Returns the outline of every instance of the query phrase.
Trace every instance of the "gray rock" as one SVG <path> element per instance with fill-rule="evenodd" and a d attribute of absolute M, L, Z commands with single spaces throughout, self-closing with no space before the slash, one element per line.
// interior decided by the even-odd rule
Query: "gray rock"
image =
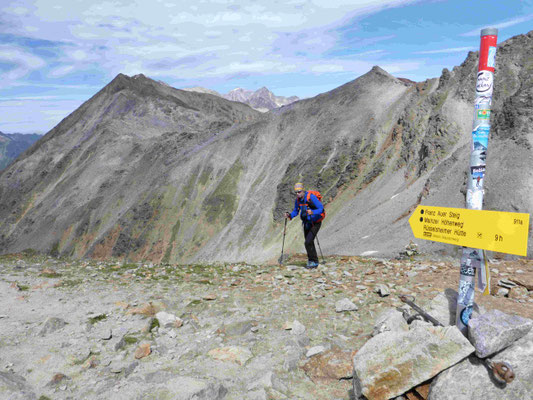
<path fill-rule="evenodd" d="M 124 373 L 125 377 L 128 377 L 136 368 L 139 364 L 139 362 L 137 361 L 135 361 L 131 363 L 125 368 L 124 369 Z"/>
<path fill-rule="evenodd" d="M 67 324 L 63 319 L 55 317 L 50 317 L 45 320 L 43 326 L 39 332 L 39 336 L 43 336 L 61 329 Z"/>
<path fill-rule="evenodd" d="M 290 372 L 295 370 L 298 368 L 298 364 L 301 356 L 301 352 L 295 349 L 289 349 L 284 356 L 283 367 L 284 370 Z"/>
<path fill-rule="evenodd" d="M 471 318 L 469 322 L 468 335 L 469 339 L 476 349 L 476 355 L 481 358 L 487 357 L 507 347 L 517 340 L 524 336 L 530 331 L 533 326 L 533 320 L 514 315 L 510 315 L 498 310 L 492 310 L 484 314 Z"/>
<path fill-rule="evenodd" d="M 378 293 L 381 297 L 385 297 L 389 295 L 390 295 L 390 291 L 387 285 L 383 284 L 377 284 L 374 289 L 375 292 Z"/>
<path fill-rule="evenodd" d="M 525 336 L 506 349 L 495 355 L 492 360 L 496 362 L 504 361 L 511 365 L 515 374 L 515 379 L 509 384 L 500 384 L 492 376 L 479 358 L 472 356 L 458 364 L 439 374 L 433 381 L 431 385 L 428 400 L 454 400 L 458 399 L 481 400 L 533 400 L 533 329 Z"/>
<path fill-rule="evenodd" d="M 17 374 L 10 372 L 6 372 L 0 371 L 0 398 L 3 398 L 11 400 L 33 400 L 37 398 L 30 385 L 27 383 L 25 378 Z"/>
<path fill-rule="evenodd" d="M 273 371 L 269 371 L 264 374 L 258 378 L 255 379 L 248 385 L 247 390 L 250 391 L 262 388 L 264 389 L 273 387 Z"/>
<path fill-rule="evenodd" d="M 372 336 L 375 336 L 383 332 L 390 331 L 408 331 L 409 327 L 403 316 L 401 312 L 395 309 L 386 309 L 378 315 L 372 332 Z"/>
<path fill-rule="evenodd" d="M 304 334 L 306 330 L 305 326 L 298 321 L 296 320 L 294 320 L 292 324 L 291 334 L 296 335 L 300 335 Z"/>
<path fill-rule="evenodd" d="M 181 326 L 182 322 L 181 319 L 174 315 L 163 311 L 159 311 L 154 317 L 158 320 L 161 327 L 170 328 Z"/>
<path fill-rule="evenodd" d="M 504 288 L 511 289 L 517 286 L 517 284 L 516 283 L 511 281 L 512 280 L 504 279 L 500 279 L 498 282 L 498 286 L 500 286 Z"/>
<path fill-rule="evenodd" d="M 306 352 L 306 357 L 309 358 L 313 356 L 321 353 L 325 351 L 327 349 L 323 346 L 315 346 L 311 348 Z"/>
<path fill-rule="evenodd" d="M 358 307 L 350 300 L 346 298 L 343 298 L 335 303 L 335 306 L 336 312 L 353 311 L 357 311 Z"/>
<path fill-rule="evenodd" d="M 422 327 L 406 332 L 385 332 L 372 338 L 358 351 L 353 360 L 354 367 L 353 382 L 354 393 L 357 397 L 363 395 L 370 399 L 388 399 L 402 394 L 421 383 L 431 378 L 443 370 L 457 363 L 472 353 L 474 348 L 455 326 L 451 327 Z"/>
<path fill-rule="evenodd" d="M 500 297 L 504 297 L 508 295 L 510 291 L 509 289 L 505 288 L 498 288 L 497 293 L 496 291 L 496 296 Z"/>

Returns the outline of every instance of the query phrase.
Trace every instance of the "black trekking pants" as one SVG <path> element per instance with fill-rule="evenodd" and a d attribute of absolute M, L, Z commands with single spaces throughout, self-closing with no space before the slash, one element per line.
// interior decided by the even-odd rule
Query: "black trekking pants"
<path fill-rule="evenodd" d="M 315 238 L 321 226 L 321 222 L 313 223 L 307 222 L 303 224 L 304 229 L 305 247 L 307 252 L 308 260 L 318 263 L 319 262 L 317 252 L 314 243 Z"/>

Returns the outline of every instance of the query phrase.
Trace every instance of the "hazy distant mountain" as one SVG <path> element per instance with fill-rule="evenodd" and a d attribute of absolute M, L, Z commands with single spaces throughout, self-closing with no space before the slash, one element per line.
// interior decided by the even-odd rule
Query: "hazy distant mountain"
<path fill-rule="evenodd" d="M 263 87 L 255 91 L 246 90 L 241 88 L 237 88 L 232 90 L 226 94 L 221 94 L 212 90 L 200 87 L 184 88 L 183 90 L 192 91 L 200 93 L 207 93 L 219 96 L 227 99 L 233 101 L 241 102 L 249 105 L 258 111 L 265 112 L 290 104 L 299 100 L 297 96 L 286 97 L 280 96 L 275 96 L 270 90 L 265 87 Z"/>
<path fill-rule="evenodd" d="M 214 95 L 219 97 L 223 97 L 221 94 L 214 90 L 209 89 L 201 87 L 192 87 L 188 88 L 185 88 L 181 90 L 196 92 L 201 93 L 206 93 Z"/>
<path fill-rule="evenodd" d="M 174 89 L 141 75 L 130 77 L 121 74 L 53 129 L 0 174 L 0 253 L 17 252 L 28 248 L 76 257 L 117 257 L 160 262 L 276 260 L 280 254 L 283 229 L 283 212 L 294 207 L 293 183 L 301 180 L 308 188 L 321 190 L 328 213 L 318 237 L 324 254 L 395 256 L 413 239 L 407 219 L 418 204 L 464 208 L 469 166 L 478 54 L 472 51 L 462 64 L 436 78 L 414 84 L 399 80 L 377 66 L 362 76 L 331 91 L 264 114 L 244 104 L 208 94 Z M 490 138 L 486 156 L 485 209 L 531 213 L 533 209 L 533 179 L 531 174 L 533 131 L 531 61 L 533 54 L 533 32 L 510 39 L 498 46 Z M 289 222 L 285 244 L 285 252 L 304 251 L 300 220 Z M 456 254 L 460 247 L 415 239 L 421 250 Z M 533 247 L 530 233 L 529 255 Z"/>
<path fill-rule="evenodd" d="M 0 170 L 6 168 L 9 164 L 34 143 L 42 137 L 42 135 L 36 134 L 19 134 L 21 133 L 8 134 L 0 132 Z"/>

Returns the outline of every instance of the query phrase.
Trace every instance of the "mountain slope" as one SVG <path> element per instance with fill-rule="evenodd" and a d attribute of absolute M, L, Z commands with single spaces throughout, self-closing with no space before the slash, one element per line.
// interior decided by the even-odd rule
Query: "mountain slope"
<path fill-rule="evenodd" d="M 51 131 L 41 141 L 0 175 L 0 252 L 20 251 L 28 248 L 79 257 L 122 257 L 170 262 L 202 260 L 262 260 L 279 256 L 284 211 L 293 207 L 292 185 L 297 180 L 323 193 L 328 214 L 319 235 L 323 253 L 397 255 L 412 238 L 407 218 L 418 203 L 464 208 L 477 60 L 477 53 L 470 53 L 464 63 L 450 71 L 444 70 L 441 77 L 414 84 L 395 78 L 377 66 L 357 79 L 327 93 L 262 114 L 242 104 L 206 94 L 177 90 L 139 75 L 131 78 L 120 75 Z M 485 209 L 526 212 L 532 210 L 532 121 L 527 110 L 533 87 L 527 73 L 532 67 L 533 36 L 532 32 L 501 43 L 498 50 L 492 127 L 487 162 Z M 290 222 L 285 245 L 287 252 L 303 251 L 300 223 Z M 457 247 L 419 240 L 422 249 L 455 253 Z"/>
<path fill-rule="evenodd" d="M 5 168 L 22 153 L 42 137 L 42 135 L 36 134 L 22 134 L 18 133 L 12 134 L 5 134 L 0 131 L 0 170 Z"/>

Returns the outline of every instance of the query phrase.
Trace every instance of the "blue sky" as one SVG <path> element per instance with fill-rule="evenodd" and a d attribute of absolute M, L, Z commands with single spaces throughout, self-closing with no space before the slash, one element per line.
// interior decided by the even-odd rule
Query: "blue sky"
<path fill-rule="evenodd" d="M 499 30 L 499 42 L 533 29 L 533 0 L 454 0 L 448 1 L 348 0 L 258 0 L 254 1 L 206 0 L 197 1 L 167 0 L 136 1 L 132 0 L 11 0 L 0 2 L 0 132 L 45 133 L 92 96 L 119 73 L 130 75 L 141 73 L 179 88 L 201 86 L 225 93 L 237 87 L 253 90 L 266 86 L 277 95 L 311 97 L 335 88 L 364 74 L 374 65 L 379 65 L 393 75 L 419 81 L 440 76 L 442 69 L 459 65 L 471 50 L 478 50 L 480 28 L 496 26 Z"/>

